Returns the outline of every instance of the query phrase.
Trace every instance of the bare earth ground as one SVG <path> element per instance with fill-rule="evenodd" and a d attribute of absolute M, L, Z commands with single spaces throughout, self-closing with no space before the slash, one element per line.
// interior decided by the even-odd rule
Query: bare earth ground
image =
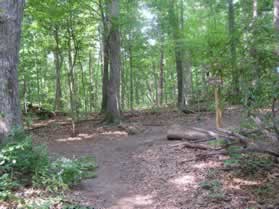
<path fill-rule="evenodd" d="M 32 131 L 33 137 L 37 143 L 47 143 L 50 152 L 56 155 L 63 155 L 68 157 L 89 155 L 95 157 L 98 165 L 96 178 L 87 180 L 73 190 L 69 197 L 83 205 L 88 205 L 94 208 L 125 209 L 164 209 L 229 208 L 265 208 L 272 203 L 274 209 L 279 202 L 279 197 L 273 201 L 256 199 L 258 194 L 252 191 L 261 186 L 263 179 L 256 179 L 236 177 L 229 172 L 223 169 L 223 159 L 217 156 L 209 159 L 195 160 L 196 155 L 206 151 L 187 149 L 178 149 L 170 145 L 179 143 L 166 140 L 167 129 L 170 125 L 179 124 L 185 127 L 199 127 L 209 130 L 214 129 L 215 123 L 214 113 L 192 114 L 183 114 L 173 111 L 132 113 L 125 115 L 124 123 L 138 126 L 139 133 L 130 136 L 123 128 L 101 126 L 98 119 L 78 124 L 79 136 L 75 138 L 70 138 L 70 125 L 60 125 L 57 121 L 52 122 L 45 128 L 36 129 Z M 224 128 L 238 127 L 240 120 L 240 110 L 228 110 L 224 117 Z M 217 182 L 214 190 L 204 189 L 201 185 L 210 180 Z"/>

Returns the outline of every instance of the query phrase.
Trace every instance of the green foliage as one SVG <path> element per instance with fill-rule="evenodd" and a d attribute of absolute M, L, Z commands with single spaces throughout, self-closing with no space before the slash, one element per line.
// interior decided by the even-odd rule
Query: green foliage
<path fill-rule="evenodd" d="M 93 177 L 96 175 L 92 171 L 96 166 L 93 159 L 88 157 L 78 159 L 72 159 L 62 158 L 55 161 L 49 164 L 49 166 L 44 169 L 40 170 L 38 174 L 33 178 L 33 183 L 35 187 L 43 187 L 47 190 L 54 192 L 59 192 L 57 191 L 68 189 L 72 185 L 79 183 L 82 179 L 87 178 Z"/>
<path fill-rule="evenodd" d="M 86 157 L 79 159 L 73 159 L 61 158 L 50 162 L 46 147 L 44 146 L 33 145 L 31 138 L 21 131 L 17 130 L 8 137 L 7 143 L 1 146 L 0 155 L 0 199 L 6 199 L 12 196 L 12 191 L 17 189 L 22 186 L 30 186 L 52 192 L 57 192 L 66 190 L 71 186 L 80 182 L 82 179 L 87 178 L 94 177 L 93 171 L 96 166 L 95 162 L 91 157 Z"/>
<path fill-rule="evenodd" d="M 235 150 L 236 152 L 239 148 L 236 147 L 231 150 L 230 156 L 229 154 L 229 159 L 224 161 L 224 165 L 227 167 L 237 167 L 241 170 L 238 171 L 243 175 L 254 175 L 258 173 L 260 172 L 258 171 L 268 171 L 272 169 L 274 164 L 274 163 L 270 156 L 266 156 L 257 154 L 242 154 L 234 153 Z"/>
<path fill-rule="evenodd" d="M 208 197 L 210 199 L 216 201 L 220 201 L 224 200 L 225 196 L 222 190 L 222 185 L 220 181 L 213 179 L 215 180 L 207 180 L 203 182 L 200 183 L 200 186 L 202 189 L 209 190 Z"/>
<path fill-rule="evenodd" d="M 201 188 L 208 190 L 215 191 L 219 190 L 220 189 L 222 185 L 221 184 L 218 180 L 213 180 L 209 181 L 205 181 L 201 183 L 200 184 Z"/>

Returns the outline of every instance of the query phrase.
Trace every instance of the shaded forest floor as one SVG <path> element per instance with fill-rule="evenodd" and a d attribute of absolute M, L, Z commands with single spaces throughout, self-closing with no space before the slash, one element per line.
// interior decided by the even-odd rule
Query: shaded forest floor
<path fill-rule="evenodd" d="M 168 127 L 174 124 L 179 124 L 186 128 L 197 127 L 213 131 L 215 127 L 215 118 L 214 113 L 185 114 L 170 110 L 163 110 L 159 112 L 146 111 L 142 112 L 125 113 L 123 125 L 116 127 L 105 126 L 100 123 L 100 116 L 92 115 L 93 120 L 84 121 L 78 124 L 79 136 L 74 138 L 70 137 L 70 126 L 64 117 L 49 121 L 46 127 L 34 129 L 31 132 L 36 143 L 47 143 L 50 152 L 55 156 L 60 155 L 69 157 L 89 155 L 95 157 L 98 165 L 96 178 L 84 181 L 67 195 L 70 199 L 83 205 L 88 205 L 94 208 L 125 209 L 131 209 L 138 208 L 142 209 L 211 208 L 279 208 L 279 198 L 278 194 L 279 184 L 279 168 L 274 166 L 267 170 L 261 169 L 253 175 L 251 171 L 246 172 L 238 168 L 228 169 L 224 166 L 224 157 L 216 156 L 200 160 L 195 157 L 205 151 L 190 149 L 180 149 L 172 145 L 180 143 L 166 140 Z M 224 120 L 224 128 L 236 128 L 240 125 L 241 112 L 238 108 L 225 111 Z M 43 125 L 37 122 L 34 127 Z"/>

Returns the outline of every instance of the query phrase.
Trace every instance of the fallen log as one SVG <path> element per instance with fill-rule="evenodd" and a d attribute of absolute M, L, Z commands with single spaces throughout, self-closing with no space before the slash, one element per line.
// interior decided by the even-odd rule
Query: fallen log
<path fill-rule="evenodd" d="M 179 125 L 175 124 L 176 125 L 172 125 L 168 130 L 167 135 L 167 139 L 170 140 L 186 140 L 190 141 L 205 140 L 216 138 L 218 135 L 214 132 L 203 129 L 197 128 L 185 128 Z"/>
<path fill-rule="evenodd" d="M 249 138 L 249 136 L 245 136 L 233 131 L 228 130 L 224 129 L 217 129 L 216 132 L 206 130 L 197 128 L 189 128 L 183 129 L 183 127 L 178 125 L 174 125 L 169 128 L 167 136 L 168 140 L 183 140 L 188 141 L 181 144 L 181 148 L 186 148 L 216 151 L 212 153 L 208 153 L 209 156 L 212 155 L 236 153 L 242 154 L 247 153 L 256 153 L 267 154 L 272 156 L 279 157 L 279 141 L 275 141 L 272 133 L 267 134 L 268 129 L 259 129 L 262 133 L 262 135 L 258 135 L 257 139 Z M 204 145 L 198 144 L 194 144 L 192 143 L 203 142 L 213 140 L 214 137 L 216 139 L 221 138 L 225 140 L 225 144 L 218 149 L 214 149 Z M 230 146 L 239 146 L 239 150 L 233 151 L 229 151 Z M 215 152 L 221 150 L 221 152 Z"/>

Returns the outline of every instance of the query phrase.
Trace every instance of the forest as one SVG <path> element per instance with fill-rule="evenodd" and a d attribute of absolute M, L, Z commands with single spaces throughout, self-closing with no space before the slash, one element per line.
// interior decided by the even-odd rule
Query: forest
<path fill-rule="evenodd" d="M 79 209 L 92 208 L 127 209 L 229 208 L 267 208 L 274 209 L 279 208 L 279 74 L 279 0 L 53 0 L 0 0 L 0 208 L 60 209 L 75 208 Z"/>

